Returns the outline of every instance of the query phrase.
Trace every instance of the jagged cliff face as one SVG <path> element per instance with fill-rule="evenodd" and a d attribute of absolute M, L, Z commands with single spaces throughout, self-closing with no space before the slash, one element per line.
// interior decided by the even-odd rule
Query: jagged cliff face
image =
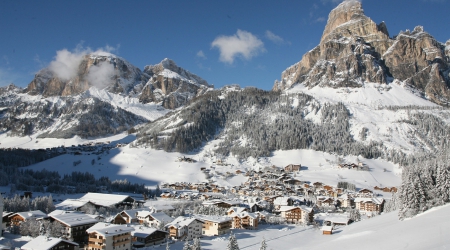
<path fill-rule="evenodd" d="M 384 22 L 377 24 L 364 14 L 361 3 L 357 1 L 344 1 L 329 14 L 328 20 L 319 45 L 305 54 L 300 62 L 290 67 L 283 72 L 281 81 L 276 81 L 273 90 L 287 90 L 296 84 L 301 83 L 310 88 L 315 86 L 330 87 L 359 87 L 368 82 L 382 84 L 389 84 L 391 77 L 405 82 L 423 92 L 424 96 L 439 104 L 447 104 L 450 99 L 449 89 L 450 83 L 449 78 L 449 47 L 438 42 L 431 36 L 418 27 L 412 32 L 401 33 L 395 39 L 391 39 L 386 26 Z"/>
<path fill-rule="evenodd" d="M 52 71 L 50 68 L 46 68 L 37 73 L 35 77 L 25 90 L 28 94 L 35 95 L 41 94 L 46 97 L 51 96 L 69 96 L 79 94 L 94 86 L 101 89 L 105 89 L 112 93 L 129 95 L 134 94 L 139 90 L 139 85 L 145 83 L 149 77 L 142 73 L 141 70 L 135 67 L 128 62 L 121 58 L 111 54 L 106 53 L 101 55 L 91 54 L 86 55 L 82 58 L 75 76 L 66 80 L 58 77 L 57 72 Z"/>
<path fill-rule="evenodd" d="M 155 102 L 162 102 L 162 106 L 169 109 L 175 109 L 187 103 L 192 98 L 205 93 L 211 86 L 206 81 L 194 74 L 179 67 L 171 60 L 166 58 L 160 63 L 156 65 L 150 65 L 145 67 L 144 72 L 151 77 L 144 87 L 140 96 L 140 101 L 144 103 Z"/>

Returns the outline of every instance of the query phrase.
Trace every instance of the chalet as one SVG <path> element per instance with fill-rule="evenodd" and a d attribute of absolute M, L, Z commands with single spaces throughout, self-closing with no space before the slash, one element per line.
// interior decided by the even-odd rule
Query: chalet
<path fill-rule="evenodd" d="M 261 221 L 266 222 L 270 219 L 269 218 L 273 216 L 274 215 L 270 213 L 265 211 L 258 211 L 254 213 L 258 216 L 258 219 L 261 223 Z"/>
<path fill-rule="evenodd" d="M 232 207 L 228 209 L 226 213 L 227 216 L 230 216 L 235 213 L 240 213 L 248 211 L 249 210 L 245 207 Z"/>
<path fill-rule="evenodd" d="M 232 219 L 231 217 L 221 216 L 210 216 L 196 215 L 195 218 L 196 218 L 203 222 L 202 233 L 203 235 L 208 236 L 216 236 L 226 234 L 230 232 L 232 225 Z"/>
<path fill-rule="evenodd" d="M 8 225 L 9 227 L 10 221 L 10 216 L 15 213 L 11 212 L 7 212 L 3 211 L 2 216 L 2 229 L 5 229 Z M 0 195 L 0 199 L 4 199 L 1 197 Z"/>
<path fill-rule="evenodd" d="M 61 224 L 64 229 L 64 237 L 70 240 L 78 243 L 81 247 L 85 245 L 88 241 L 88 235 L 86 230 L 96 224 L 98 221 L 90 216 L 83 213 L 77 212 L 69 212 L 66 213 L 50 215 L 49 218 L 50 221 L 55 223 L 56 222 Z"/>
<path fill-rule="evenodd" d="M 277 197 L 273 202 L 275 210 L 279 210 L 281 206 L 292 206 L 293 204 L 293 199 L 292 199 L 289 197 Z"/>
<path fill-rule="evenodd" d="M 345 214 L 343 215 L 335 214 L 331 216 L 325 216 L 327 217 L 323 218 L 323 224 L 326 225 L 332 225 L 330 226 L 339 225 L 347 225 L 351 223 L 351 221 Z"/>
<path fill-rule="evenodd" d="M 301 164 L 289 164 L 288 166 L 284 167 L 284 171 L 287 172 L 293 172 L 300 171 L 301 167 Z"/>
<path fill-rule="evenodd" d="M 149 206 L 150 211 L 157 212 L 167 211 L 171 212 L 176 210 L 172 205 L 168 204 L 154 204 Z"/>
<path fill-rule="evenodd" d="M 15 213 L 10 215 L 9 217 L 9 221 L 10 221 L 12 225 L 18 225 L 23 222 L 28 220 L 29 219 L 41 219 L 47 217 L 47 215 L 39 210 L 33 210 L 35 211 L 21 212 Z"/>
<path fill-rule="evenodd" d="M 137 223 L 138 221 L 137 216 L 137 212 L 142 211 L 146 211 L 150 212 L 152 210 L 144 208 L 138 208 L 140 209 L 136 209 L 124 210 L 116 215 L 113 220 L 112 223 L 115 224 L 124 224 Z"/>
<path fill-rule="evenodd" d="M 202 237 L 202 235 L 203 221 L 200 220 L 196 218 L 187 218 L 183 216 L 180 216 L 167 225 L 166 226 L 169 232 L 169 236 L 175 239 L 182 240 L 193 240 L 194 238 L 198 238 Z"/>
<path fill-rule="evenodd" d="M 214 199 L 216 200 L 211 200 L 203 202 L 202 205 L 205 206 L 215 206 L 223 208 L 230 208 L 234 206 L 240 206 L 241 202 L 238 200 L 230 200 L 224 201 L 226 200 L 222 200 Z"/>
<path fill-rule="evenodd" d="M 316 189 L 322 188 L 323 187 L 323 183 L 319 182 L 314 182 L 313 185 Z"/>
<path fill-rule="evenodd" d="M 327 190 L 328 191 L 332 191 L 334 188 L 331 186 L 327 185 L 323 185 L 323 189 Z"/>
<path fill-rule="evenodd" d="M 134 229 L 131 227 L 124 225 L 118 225 L 106 223 L 99 222 L 90 228 L 86 230 L 89 236 L 88 241 L 87 250 L 96 250 L 100 249 L 105 250 L 130 250 L 132 246 L 131 241 L 131 233 Z"/>
<path fill-rule="evenodd" d="M 295 207 L 297 206 L 284 206 L 280 207 L 281 217 L 285 219 L 289 223 L 294 223 L 301 222 L 306 224 L 312 222 L 313 220 L 314 213 L 312 208 L 310 208 L 303 206 Z"/>
<path fill-rule="evenodd" d="M 244 212 L 236 213 L 229 214 L 228 216 L 232 218 L 232 228 L 243 229 L 257 229 L 258 225 L 258 217 L 257 215 L 253 213 L 249 213 L 245 211 Z"/>
<path fill-rule="evenodd" d="M 373 195 L 373 191 L 372 191 L 368 189 L 364 188 L 358 191 L 359 194 L 368 195 Z"/>
<path fill-rule="evenodd" d="M 174 220 L 163 212 L 151 213 L 153 212 L 147 211 L 138 211 L 136 215 L 139 224 L 143 224 L 147 225 L 151 227 L 157 227 L 163 224 L 169 223 L 173 221 Z"/>
<path fill-rule="evenodd" d="M 170 192 L 164 192 L 160 194 L 160 197 L 163 198 L 167 199 L 168 198 L 173 198 L 174 196 L 175 195 Z"/>
<path fill-rule="evenodd" d="M 130 207 L 134 204 L 143 204 L 144 202 L 135 199 L 127 195 L 106 194 L 102 193 L 88 193 L 78 199 L 68 199 L 63 202 L 54 206 L 58 209 L 65 210 L 76 210 L 80 211 L 87 207 L 92 206 L 96 208 L 125 207 L 127 206 Z"/>
<path fill-rule="evenodd" d="M 318 196 L 316 202 L 317 206 L 322 207 L 320 206 L 325 206 L 329 207 L 334 206 L 335 201 L 334 200 L 334 199 L 330 197 Z"/>
<path fill-rule="evenodd" d="M 338 203 L 340 207 L 346 207 L 344 208 L 354 207 L 354 199 L 347 194 L 346 194 L 339 196 L 337 199 Z"/>
<path fill-rule="evenodd" d="M 168 232 L 160 230 L 153 228 L 138 226 L 139 227 L 134 227 L 134 231 L 131 231 L 131 236 L 132 246 L 135 248 L 140 248 L 147 247 L 160 244 L 166 242 Z"/>
<path fill-rule="evenodd" d="M 19 249 L 28 250 L 78 250 L 80 246 L 76 243 L 68 240 L 66 240 L 60 238 L 48 237 L 41 235 L 37 237 L 28 242 Z"/>
<path fill-rule="evenodd" d="M 355 198 L 355 201 L 354 199 L 356 209 L 357 209 L 362 212 L 371 212 L 380 213 L 383 211 L 384 205 L 385 202 L 383 198 L 378 198 L 373 197 L 369 198 Z"/>

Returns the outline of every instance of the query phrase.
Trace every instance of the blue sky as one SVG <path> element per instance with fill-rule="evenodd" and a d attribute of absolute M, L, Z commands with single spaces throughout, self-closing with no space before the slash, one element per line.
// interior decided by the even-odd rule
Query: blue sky
<path fill-rule="evenodd" d="M 217 87 L 221 87 L 228 84 L 238 84 L 242 86 L 252 86 L 264 89 L 271 89 L 275 80 L 280 78 L 281 72 L 291 65 L 301 60 L 302 55 L 319 43 L 329 12 L 341 2 L 337 0 L 272 0 L 250 0 L 228 1 L 215 0 L 119 1 L 88 0 L 72 1 L 26 1 L 22 0 L 12 1 L 0 1 L 0 87 L 12 83 L 25 88 L 38 70 L 49 65 L 59 51 L 66 49 L 73 52 L 77 49 L 107 50 L 122 57 L 141 69 L 146 65 L 158 63 L 166 57 L 172 59 L 180 66 L 198 75 Z M 425 30 L 442 43 L 450 39 L 449 23 L 450 0 L 362 0 L 363 6 L 366 15 L 370 17 L 377 23 L 385 21 L 391 36 L 398 34 L 400 30 L 413 29 L 417 25 L 423 25 Z"/>

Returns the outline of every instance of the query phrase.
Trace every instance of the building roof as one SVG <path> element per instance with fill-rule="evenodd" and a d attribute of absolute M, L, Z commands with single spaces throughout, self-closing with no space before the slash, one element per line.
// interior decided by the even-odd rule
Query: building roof
<path fill-rule="evenodd" d="M 30 250 L 46 250 L 51 248 L 55 246 L 61 242 L 65 242 L 74 245 L 78 246 L 78 244 L 74 242 L 58 238 L 49 237 L 43 236 L 42 235 L 35 238 L 27 243 L 21 247 L 21 249 Z"/>
<path fill-rule="evenodd" d="M 189 218 L 182 216 L 180 216 L 178 217 L 170 223 L 167 224 L 166 227 L 171 226 L 178 228 L 181 228 L 185 226 L 188 226 L 193 222 L 197 220 L 201 222 L 199 219 L 195 218 Z"/>
<path fill-rule="evenodd" d="M 274 205 L 279 205 L 283 206 L 283 205 L 287 206 L 288 205 L 288 201 L 292 198 L 288 197 L 278 197 L 274 200 L 273 204 L 274 202 Z"/>
<path fill-rule="evenodd" d="M 175 209 L 172 205 L 166 204 L 154 204 L 149 207 L 152 210 L 156 210 L 154 211 L 159 212 L 165 210 L 175 210 Z"/>
<path fill-rule="evenodd" d="M 109 235 L 107 236 L 112 236 L 125 233 L 130 232 L 134 230 L 134 228 L 127 225 L 119 225 L 101 222 L 99 222 L 87 230 L 86 230 L 89 234 L 95 232 L 104 236 Z"/>
<path fill-rule="evenodd" d="M 133 198 L 127 195 L 108 194 L 100 193 L 88 193 L 78 199 L 79 201 L 90 202 L 96 205 L 106 207 L 114 206 L 127 200 L 131 202 L 135 201 L 138 202 Z"/>
<path fill-rule="evenodd" d="M 227 211 L 227 213 L 231 211 L 233 211 L 235 213 L 239 213 L 243 212 L 248 208 L 244 207 L 230 207 Z"/>
<path fill-rule="evenodd" d="M 333 230 L 333 226 L 323 226 L 321 229 L 321 231 L 332 231 Z"/>
<path fill-rule="evenodd" d="M 55 208 L 59 210 L 74 210 L 79 208 L 83 206 L 88 202 L 84 201 L 81 201 L 77 199 L 66 199 L 60 203 L 55 205 Z"/>
<path fill-rule="evenodd" d="M 48 215 L 39 210 L 33 210 L 35 211 L 21 212 L 15 213 L 9 216 L 10 217 L 17 215 L 19 215 L 26 220 L 30 218 L 34 218 L 38 219 L 39 218 L 44 218 Z"/>
<path fill-rule="evenodd" d="M 150 212 L 150 209 L 146 208 L 137 208 L 139 209 L 134 209 L 124 210 L 121 212 L 117 214 L 126 213 L 130 218 L 131 219 L 136 219 L 137 217 L 137 213 L 141 211 L 145 211 Z"/>
<path fill-rule="evenodd" d="M 161 212 L 153 213 L 149 211 L 138 211 L 137 214 L 138 217 L 145 217 L 150 216 L 156 220 L 160 222 L 163 222 L 168 223 L 173 221 L 173 218 L 172 218 L 164 213 L 165 212 Z"/>
<path fill-rule="evenodd" d="M 169 232 L 167 232 L 154 228 L 139 226 L 133 226 L 134 230 L 134 231 L 131 232 L 131 235 L 134 237 L 145 238 L 158 231 L 163 232 L 167 234 Z"/>
<path fill-rule="evenodd" d="M 229 221 L 232 221 L 232 219 L 231 217 L 223 216 L 214 216 L 198 215 L 193 216 L 201 221 L 209 221 L 214 222 L 221 223 Z"/>
<path fill-rule="evenodd" d="M 68 213 L 49 216 L 52 218 L 70 227 L 81 225 L 83 225 L 97 223 L 98 221 L 90 216 L 82 213 L 77 213 L 73 212 L 75 213 Z"/>
<path fill-rule="evenodd" d="M 251 213 L 244 211 L 245 212 L 236 213 L 232 213 L 232 214 L 228 216 L 231 217 L 236 217 L 236 216 L 240 218 L 244 218 L 248 216 L 254 219 L 257 219 L 258 217 L 255 213 Z"/>

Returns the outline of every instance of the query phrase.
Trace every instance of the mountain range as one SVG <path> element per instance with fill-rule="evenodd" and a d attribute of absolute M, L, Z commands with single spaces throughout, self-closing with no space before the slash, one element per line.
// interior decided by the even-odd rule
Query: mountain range
<path fill-rule="evenodd" d="M 0 129 L 9 136 L 33 136 L 43 138 L 70 138 L 74 136 L 93 138 L 116 134 L 126 131 L 137 132 L 137 138 L 131 145 L 188 153 L 200 149 L 208 142 L 220 140 L 214 152 L 225 156 L 252 157 L 268 156 L 273 150 L 310 149 L 341 154 L 361 155 L 369 158 L 380 157 L 397 162 L 405 161 L 409 154 L 435 152 L 448 147 L 447 134 L 450 114 L 447 108 L 450 101 L 450 40 L 445 43 L 438 42 L 419 25 L 412 31 L 407 30 L 391 37 L 385 22 L 377 24 L 364 14 L 361 1 L 344 1 L 331 12 L 319 44 L 304 55 L 300 61 L 282 72 L 280 81 L 276 81 L 271 91 L 231 86 L 216 89 L 200 77 L 178 66 L 171 59 L 164 59 L 159 64 L 146 66 L 142 71 L 122 58 L 106 52 L 92 53 L 79 58 L 71 69 L 58 65 L 52 65 L 40 71 L 25 89 L 10 86 L 0 89 Z"/>

